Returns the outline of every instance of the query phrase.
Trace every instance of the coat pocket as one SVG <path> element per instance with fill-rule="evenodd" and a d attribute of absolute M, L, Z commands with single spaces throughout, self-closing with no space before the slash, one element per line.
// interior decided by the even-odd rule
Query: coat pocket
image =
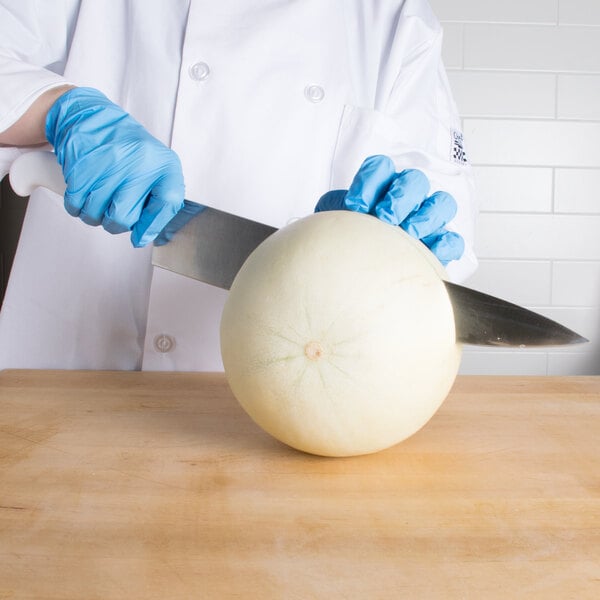
<path fill-rule="evenodd" d="M 427 131 L 427 126 L 420 125 L 391 117 L 377 110 L 349 105 L 346 105 L 343 111 L 333 158 L 330 183 L 332 189 L 347 188 L 364 159 L 375 154 L 384 154 L 390 156 L 394 161 L 398 170 L 405 168 L 419 168 L 429 171 L 432 155 L 438 154 L 438 134 L 434 131 Z"/>

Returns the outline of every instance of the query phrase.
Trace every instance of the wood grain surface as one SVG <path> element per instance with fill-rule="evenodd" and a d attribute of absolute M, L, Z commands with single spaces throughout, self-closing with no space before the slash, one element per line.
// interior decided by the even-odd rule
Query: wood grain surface
<path fill-rule="evenodd" d="M 517 599 L 600 599 L 600 378 L 541 378 L 460 377 L 442 408 L 420 432 L 396 447 L 374 455 L 345 459 L 317 458 L 289 449 L 262 432 L 235 403 L 222 374 L 7 371 L 0 373 L 0 600 L 223 599 Z"/>

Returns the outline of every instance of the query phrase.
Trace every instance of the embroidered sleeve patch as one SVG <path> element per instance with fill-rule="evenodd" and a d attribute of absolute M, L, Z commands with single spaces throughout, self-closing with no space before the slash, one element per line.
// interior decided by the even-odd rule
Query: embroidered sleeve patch
<path fill-rule="evenodd" d="M 464 144 L 463 133 L 459 131 L 453 129 L 451 132 L 452 139 L 451 140 L 451 159 L 455 162 L 459 164 L 466 165 L 468 162 L 467 156 L 464 148 Z"/>

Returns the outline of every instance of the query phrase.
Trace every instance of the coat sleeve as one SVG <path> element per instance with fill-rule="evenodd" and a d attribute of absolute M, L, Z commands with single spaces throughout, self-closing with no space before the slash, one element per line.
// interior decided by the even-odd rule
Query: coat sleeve
<path fill-rule="evenodd" d="M 47 90 L 68 83 L 62 75 L 68 52 L 69 45 L 78 12 L 79 2 L 72 0 L 49 2 L 43 0 L 20 2 L 4 0 L 0 3 L 0 131 L 5 131 L 19 119 L 39 96 Z M 0 177 L 6 174 L 11 163 L 18 151 L 13 148 L 1 147 L 0 152 Z"/>
<path fill-rule="evenodd" d="M 442 59 L 442 47 L 443 33 L 439 23 L 427 8 L 419 16 L 409 16 L 399 25 L 394 42 L 399 48 L 392 47 L 391 53 L 395 52 L 401 57 L 396 76 L 381 111 L 394 123 L 393 130 L 398 134 L 398 145 L 393 154 L 398 168 L 414 167 L 422 169 L 429 177 L 432 191 L 443 190 L 453 195 L 458 205 L 458 213 L 448 228 L 461 234 L 465 241 L 465 252 L 462 258 L 449 264 L 446 271 L 453 280 L 463 281 L 476 270 L 477 262 L 473 249 L 476 212 L 476 201 L 474 180 L 463 138 L 461 121 L 450 87 Z"/>
<path fill-rule="evenodd" d="M 442 59 L 442 29 L 425 0 L 407 0 L 393 11 L 372 17 L 374 24 L 369 31 L 356 24 L 353 30 L 359 32 L 351 37 L 363 45 L 354 49 L 353 64 L 362 60 L 362 70 L 355 76 L 355 80 L 369 82 L 366 91 L 356 104 L 345 106 L 336 154 L 345 161 L 338 161 L 339 169 L 334 165 L 334 187 L 345 187 L 361 161 L 370 154 L 387 154 L 394 160 L 397 170 L 416 168 L 425 172 L 431 183 L 431 192 L 443 190 L 453 195 L 458 205 L 458 213 L 448 227 L 464 236 L 466 249 L 462 258 L 449 264 L 447 269 L 449 277 L 456 281 L 463 281 L 476 270 L 477 262 L 473 249 L 476 211 L 474 180 L 461 133 L 461 121 L 450 88 Z"/>

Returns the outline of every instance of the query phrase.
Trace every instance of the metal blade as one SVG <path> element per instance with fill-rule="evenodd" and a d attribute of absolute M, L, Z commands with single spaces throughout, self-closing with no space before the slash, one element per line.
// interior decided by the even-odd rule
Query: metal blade
<path fill-rule="evenodd" d="M 206 206 L 203 211 L 189 221 L 173 238 L 168 244 L 153 247 L 152 264 L 224 289 L 229 289 L 237 273 L 246 259 L 261 242 L 277 230 L 276 228 Z"/>
<path fill-rule="evenodd" d="M 520 347 L 561 345 L 582 343 L 588 340 L 560 324 L 537 313 L 501 299 L 446 281 L 446 285 L 454 310 L 457 340 L 467 344 L 490 346 L 516 346 Z"/>
<path fill-rule="evenodd" d="M 229 289 L 237 273 L 251 252 L 265 239 L 277 230 L 273 227 L 206 206 L 199 214 L 191 219 L 173 238 L 168 244 L 153 247 L 152 264 L 224 289 Z M 587 340 L 563 326 L 543 316 L 514 304 L 450 282 L 445 282 L 454 310 L 457 340 L 466 344 L 490 346 L 543 346 L 579 343 Z"/>

